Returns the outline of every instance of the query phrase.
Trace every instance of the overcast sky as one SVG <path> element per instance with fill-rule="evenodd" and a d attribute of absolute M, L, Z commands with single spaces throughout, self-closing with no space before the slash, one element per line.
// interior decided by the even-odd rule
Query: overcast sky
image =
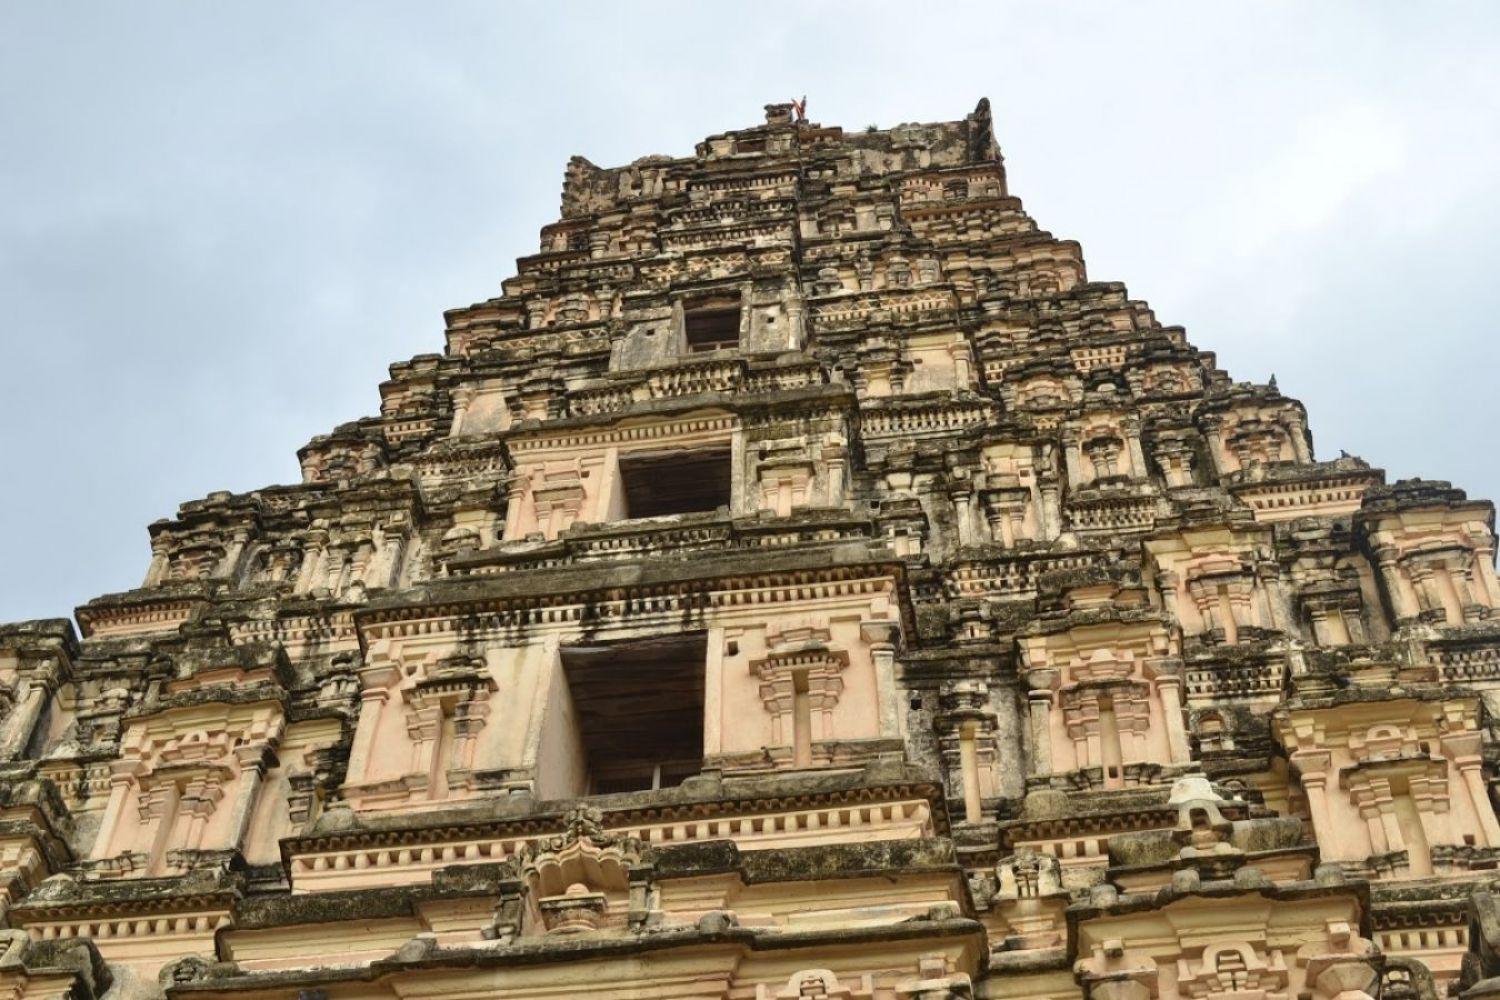
<path fill-rule="evenodd" d="M 388 362 L 442 349 L 442 309 L 491 297 L 557 210 L 563 166 L 574 152 L 613 166 L 649 153 L 686 154 L 703 135 L 760 122 L 762 104 L 807 93 L 810 119 L 847 128 L 960 118 L 988 95 L 1013 189 L 1045 230 L 1082 242 L 1092 279 L 1122 280 L 1239 379 L 1267 379 L 1306 402 L 1319 457 L 1354 452 L 1396 477 L 1449 478 L 1478 497 L 1500 494 L 1495 457 L 1500 219 L 1500 3 L 891 3 L 343 3 L 7 2 L 0 6 L 0 526 L 0 621 L 65 615 L 92 596 L 137 586 L 150 559 L 146 524 L 215 489 L 242 491 L 298 478 L 295 449 L 339 423 L 374 411 Z"/>

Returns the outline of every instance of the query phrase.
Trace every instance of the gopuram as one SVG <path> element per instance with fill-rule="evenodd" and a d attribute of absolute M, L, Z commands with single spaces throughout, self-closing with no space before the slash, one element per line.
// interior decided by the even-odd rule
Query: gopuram
<path fill-rule="evenodd" d="M 986 101 L 960 121 L 848 132 L 805 121 L 798 103 L 768 105 L 763 124 L 708 137 L 687 157 L 650 156 L 610 170 L 575 157 L 564 173 L 561 215 L 494 298 L 446 313 L 445 350 L 392 365 L 377 415 L 340 426 L 300 449 L 302 483 L 194 500 L 150 527 L 152 557 L 140 588 L 91 600 L 75 617 L 0 626 L 0 983 L 13 1000 L 509 1000 L 580 997 L 614 1000 L 1420 1000 L 1500 997 L 1500 833 L 1495 794 L 1500 752 L 1500 601 L 1492 505 L 1436 480 L 1395 481 L 1358 458 L 1317 459 L 1302 405 L 1267 384 L 1236 382 L 1120 284 L 1088 280 L 1079 245 L 1041 231 L 1009 192 Z"/>

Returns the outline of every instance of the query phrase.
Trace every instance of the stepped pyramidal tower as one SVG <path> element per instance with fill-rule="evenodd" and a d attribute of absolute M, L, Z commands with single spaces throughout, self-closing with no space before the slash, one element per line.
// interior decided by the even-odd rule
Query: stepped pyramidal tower
<path fill-rule="evenodd" d="M 1493 507 L 1439 481 L 1396 482 L 1357 458 L 1316 459 L 1302 406 L 1270 386 L 1235 382 L 1120 284 L 1088 280 L 1079 246 L 1041 231 L 1009 192 L 986 101 L 963 120 L 852 133 L 807 122 L 794 104 L 768 105 L 764 124 L 709 137 L 687 157 L 651 156 L 608 170 L 576 157 L 565 168 L 561 215 L 497 297 L 446 313 L 446 349 L 392 365 L 379 412 L 316 437 L 299 452 L 303 482 L 194 501 L 150 527 L 152 558 L 140 588 L 92 600 L 64 619 L 0 626 L 0 985 L 20 1000 L 446 1000 L 579 997 L 768 1000 L 1370 1000 L 1500 997 L 1500 911 L 1489 891 L 1500 855 L 1495 799 L 1500 638 Z"/>

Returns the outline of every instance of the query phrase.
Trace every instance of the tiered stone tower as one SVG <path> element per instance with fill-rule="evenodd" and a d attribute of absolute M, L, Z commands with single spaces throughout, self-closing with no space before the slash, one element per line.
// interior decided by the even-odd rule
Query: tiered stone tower
<path fill-rule="evenodd" d="M 378 415 L 339 427 L 301 449 L 303 483 L 191 502 L 151 528 L 153 558 L 141 588 L 88 602 L 76 616 L 1 628 L 0 984 L 24 1000 L 166 994 L 175 1000 L 391 1000 L 529 998 L 1362 1000 L 1494 995 L 1500 916 L 1486 891 L 1500 857 L 1494 797 L 1500 629 L 1493 508 L 1439 482 L 1395 483 L 1358 459 L 1316 460 L 1302 406 L 1268 385 L 1236 383 L 1119 284 L 1088 281 L 1079 247 L 1040 231 L 1009 192 L 985 101 L 964 120 L 847 134 L 770 105 L 763 125 L 709 137 L 688 158 L 648 157 L 616 170 L 572 160 L 558 220 L 496 298 L 448 313 L 446 351 L 393 365 Z"/>

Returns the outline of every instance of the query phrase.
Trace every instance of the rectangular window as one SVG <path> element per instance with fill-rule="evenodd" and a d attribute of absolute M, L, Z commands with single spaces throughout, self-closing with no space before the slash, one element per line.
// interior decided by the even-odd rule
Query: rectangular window
<path fill-rule="evenodd" d="M 684 319 L 687 353 L 703 353 L 722 350 L 731 350 L 738 347 L 741 316 L 741 304 L 738 296 L 722 296 L 691 301 L 684 304 Z"/>
<path fill-rule="evenodd" d="M 587 774 L 588 794 L 603 794 L 672 787 L 701 770 L 703 751 L 703 723 L 707 638 L 703 632 L 684 636 L 589 646 L 566 647 L 561 651 L 563 671 L 572 701 Z"/>
<path fill-rule="evenodd" d="M 645 518 L 699 512 L 710 512 L 730 505 L 731 481 L 730 451 L 725 447 L 638 455 L 621 456 L 619 464 L 626 518 Z"/>

